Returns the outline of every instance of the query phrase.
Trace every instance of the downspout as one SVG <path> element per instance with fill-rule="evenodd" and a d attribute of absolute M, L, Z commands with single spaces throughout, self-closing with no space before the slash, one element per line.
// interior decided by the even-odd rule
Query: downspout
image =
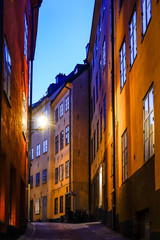
<path fill-rule="evenodd" d="M 111 38 L 112 46 L 112 80 L 111 87 L 112 85 L 112 124 L 113 130 L 112 128 L 113 134 L 113 184 L 112 201 L 112 229 L 115 230 L 116 230 L 116 187 L 115 164 L 115 99 L 115 93 L 114 76 L 114 0 L 111 0 L 111 15 L 112 27 L 111 25 L 112 30 L 112 34 Z"/>
<path fill-rule="evenodd" d="M 88 79 L 89 83 L 88 90 L 88 99 L 89 103 L 88 101 L 89 107 L 89 117 L 88 121 L 89 127 L 88 126 L 89 132 L 89 144 L 88 159 L 88 163 L 89 179 L 89 197 L 88 199 L 89 203 L 88 201 L 89 211 L 89 217 L 91 214 L 91 171 L 90 162 L 91 164 L 90 159 L 90 153 L 91 149 L 90 149 L 91 133 L 91 115 L 90 117 L 91 110 L 91 106 L 90 101 L 91 97 L 90 88 L 91 90 L 90 72 L 90 68 L 88 68 Z"/>
<path fill-rule="evenodd" d="M 0 0 L 0 159 L 1 157 L 1 126 L 2 110 L 2 95 L 3 79 L 3 18 L 4 12 L 3 14 L 4 6 L 4 0 Z"/>

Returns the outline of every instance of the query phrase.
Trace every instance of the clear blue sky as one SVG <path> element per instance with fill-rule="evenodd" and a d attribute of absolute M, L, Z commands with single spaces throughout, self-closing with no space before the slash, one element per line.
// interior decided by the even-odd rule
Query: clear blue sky
<path fill-rule="evenodd" d="M 93 12 L 94 4 L 94 0 L 43 0 L 40 10 L 39 15 L 39 19 L 37 39 L 36 49 L 35 56 L 34 64 L 33 83 L 33 103 L 39 100 L 46 92 L 48 87 L 51 83 L 55 82 L 55 78 L 58 73 L 62 73 L 69 74 L 74 68 L 77 63 L 83 63 L 83 61 L 86 57 L 86 51 L 85 47 L 89 41 L 92 21 Z"/>

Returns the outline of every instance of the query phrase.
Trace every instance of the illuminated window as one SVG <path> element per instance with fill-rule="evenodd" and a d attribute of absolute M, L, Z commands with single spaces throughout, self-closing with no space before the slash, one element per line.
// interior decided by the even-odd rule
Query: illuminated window
<path fill-rule="evenodd" d="M 26 60 L 27 60 L 27 56 L 28 46 L 28 28 L 27 15 L 25 11 L 24 22 L 24 55 L 26 56 Z"/>
<path fill-rule="evenodd" d="M 34 148 L 31 148 L 31 160 L 35 159 L 34 158 Z"/>
<path fill-rule="evenodd" d="M 11 97 L 10 93 L 11 81 L 11 59 L 8 47 L 5 39 L 4 44 L 4 90 L 9 101 L 10 103 Z"/>
<path fill-rule="evenodd" d="M 58 182 L 58 168 L 56 168 L 55 171 L 55 184 L 59 183 Z"/>
<path fill-rule="evenodd" d="M 47 139 L 43 141 L 43 153 L 46 153 L 47 151 L 47 147 L 48 143 L 47 145 Z"/>
<path fill-rule="evenodd" d="M 36 215 L 40 214 L 40 199 L 36 199 L 35 202 L 35 213 Z"/>
<path fill-rule="evenodd" d="M 137 28 L 136 11 L 134 11 L 134 13 L 131 19 L 131 21 L 129 25 L 129 42 L 130 46 L 129 50 L 130 56 L 130 67 L 132 66 L 135 59 L 137 55 Z"/>
<path fill-rule="evenodd" d="M 143 115 L 144 123 L 144 158 L 146 162 L 154 153 L 154 96 L 153 87 L 149 92 L 145 98 L 143 102 L 143 107 L 144 111 Z"/>
<path fill-rule="evenodd" d="M 69 109 L 69 97 L 68 95 L 65 99 L 65 111 L 66 113 Z"/>
<path fill-rule="evenodd" d="M 58 122 L 58 107 L 55 111 L 55 123 Z"/>
<path fill-rule="evenodd" d="M 58 153 L 59 149 L 59 143 L 58 134 L 55 138 L 55 154 Z"/>
<path fill-rule="evenodd" d="M 38 173 L 40 172 L 36 173 L 36 186 L 39 186 L 40 184 L 40 173 Z"/>
<path fill-rule="evenodd" d="M 36 147 L 36 157 L 39 157 L 40 155 L 40 145 L 39 143 Z"/>
<path fill-rule="evenodd" d="M 65 137 L 66 145 L 69 144 L 69 124 L 65 129 Z"/>
<path fill-rule="evenodd" d="M 60 118 L 63 117 L 63 102 L 62 102 L 59 107 L 60 114 Z"/>
<path fill-rule="evenodd" d="M 106 127 L 106 94 L 103 100 L 103 105 L 104 119 L 104 131 Z"/>
<path fill-rule="evenodd" d="M 126 81 L 126 46 L 125 39 L 122 45 L 119 53 L 120 55 L 120 83 L 121 91 Z"/>
<path fill-rule="evenodd" d="M 59 166 L 59 180 L 62 181 L 63 181 L 63 164 Z"/>
<path fill-rule="evenodd" d="M 47 181 L 47 169 L 45 169 L 44 171 L 43 169 L 42 178 L 42 183 L 46 183 Z"/>
<path fill-rule="evenodd" d="M 60 150 L 63 149 L 64 136 L 64 132 L 62 130 L 60 133 Z"/>
<path fill-rule="evenodd" d="M 60 213 L 63 213 L 63 196 L 60 196 Z"/>
<path fill-rule="evenodd" d="M 124 182 L 127 178 L 127 174 L 128 176 L 127 171 L 127 161 L 128 163 L 127 156 L 127 129 L 122 136 L 121 138 L 122 140 L 122 182 Z"/>
<path fill-rule="evenodd" d="M 58 214 L 58 198 L 55 198 L 55 214 Z"/>
<path fill-rule="evenodd" d="M 103 70 L 103 72 L 106 65 L 106 44 L 105 39 L 104 39 L 102 47 L 102 58 Z"/>
<path fill-rule="evenodd" d="M 68 178 L 69 176 L 69 159 L 65 164 L 65 177 Z"/>
<path fill-rule="evenodd" d="M 33 188 L 33 174 L 30 178 L 30 188 Z"/>
<path fill-rule="evenodd" d="M 142 37 L 143 37 L 146 31 L 151 18 L 151 0 L 141 0 L 141 13 L 142 29 Z"/>

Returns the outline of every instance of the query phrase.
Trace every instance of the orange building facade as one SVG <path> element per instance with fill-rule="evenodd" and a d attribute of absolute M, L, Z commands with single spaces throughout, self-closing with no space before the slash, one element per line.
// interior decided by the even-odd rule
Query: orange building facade
<path fill-rule="evenodd" d="M 13 1 L 8 0 L 0 2 L 1 19 L 0 20 L 1 37 L 0 64 L 1 83 L 0 94 L 0 163 L 0 235 L 6 234 L 7 232 L 13 235 L 17 230 L 21 230 L 24 228 L 27 216 L 27 166 L 28 156 L 27 158 L 28 146 L 27 124 L 28 118 L 28 105 L 29 67 L 29 61 L 31 60 L 31 38 L 34 37 L 33 41 L 34 45 L 32 49 L 32 53 L 34 53 L 34 49 L 36 37 L 38 17 L 38 8 L 35 9 L 34 14 L 34 36 L 33 35 L 32 23 L 33 15 L 32 17 L 33 9 L 41 2 L 25 0 L 21 1 Z"/>
<path fill-rule="evenodd" d="M 126 236 L 138 239 L 160 239 L 160 223 L 159 225 L 160 212 L 158 206 L 160 196 L 159 191 L 159 126 L 158 122 L 159 116 L 160 97 L 159 94 L 160 90 L 159 79 L 160 63 L 159 56 L 160 48 L 159 46 L 160 34 L 158 30 L 160 19 L 159 13 L 160 5 L 159 1 L 148 0 L 130 1 L 125 0 L 121 1 L 113 1 L 114 5 L 113 12 L 111 6 L 112 1 L 95 1 L 95 3 L 89 49 L 87 58 L 90 65 L 91 78 L 90 81 L 91 89 L 90 93 L 91 97 L 92 115 L 90 123 L 91 133 L 90 137 L 91 151 L 90 157 L 91 175 L 91 212 L 95 214 L 97 218 L 102 219 L 108 226 L 113 227 L 113 217 L 116 221 L 115 228 Z M 113 93 L 112 83 L 114 79 L 114 121 L 112 113 L 113 109 L 111 98 Z M 113 145 L 113 120 L 115 125 L 115 141 Z M 112 12 L 114 15 L 114 28 L 112 28 Z M 112 55 L 112 48 L 114 46 L 114 59 Z M 115 216 L 112 208 L 115 203 Z M 113 193 L 115 191 L 115 201 L 113 201 Z M 114 45 L 112 40 L 112 34 L 114 34 Z M 115 181 L 115 189 L 113 187 L 113 181 Z M 114 66 L 114 75 L 111 74 Z"/>

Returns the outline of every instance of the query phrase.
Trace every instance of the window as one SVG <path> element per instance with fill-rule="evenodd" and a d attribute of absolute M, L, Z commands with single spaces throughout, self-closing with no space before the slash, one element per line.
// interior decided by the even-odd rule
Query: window
<path fill-rule="evenodd" d="M 45 183 L 47 182 L 47 169 L 45 169 L 44 171 L 43 169 L 42 182 Z"/>
<path fill-rule="evenodd" d="M 125 39 L 122 45 L 119 53 L 120 55 L 120 83 L 121 91 L 126 81 L 126 46 Z"/>
<path fill-rule="evenodd" d="M 106 65 L 106 44 L 105 39 L 104 39 L 102 47 L 102 58 L 103 70 L 103 72 Z"/>
<path fill-rule="evenodd" d="M 47 151 L 47 139 L 43 141 L 43 153 L 46 153 Z"/>
<path fill-rule="evenodd" d="M 59 183 L 58 182 L 58 168 L 56 168 L 55 171 L 55 184 Z"/>
<path fill-rule="evenodd" d="M 141 0 L 141 13 L 142 29 L 142 37 L 143 37 L 146 31 L 151 18 L 151 0 Z"/>
<path fill-rule="evenodd" d="M 39 186 L 40 184 L 40 173 L 38 173 L 40 172 L 36 173 L 36 186 Z"/>
<path fill-rule="evenodd" d="M 127 178 L 127 129 L 122 136 L 122 182 L 124 182 Z"/>
<path fill-rule="evenodd" d="M 97 123 L 97 150 L 98 152 L 99 144 L 99 120 Z"/>
<path fill-rule="evenodd" d="M 69 109 L 69 94 L 65 99 L 65 111 L 66 113 Z"/>
<path fill-rule="evenodd" d="M 129 42 L 130 46 L 129 50 L 130 56 L 130 67 L 132 66 L 137 54 L 137 28 L 136 11 L 134 11 L 134 12 L 129 25 Z"/>
<path fill-rule="evenodd" d="M 103 101 L 103 105 L 104 117 L 104 131 L 106 127 L 106 94 Z"/>
<path fill-rule="evenodd" d="M 62 181 L 63 181 L 63 165 L 64 164 L 60 165 L 59 170 L 59 180 Z"/>
<path fill-rule="evenodd" d="M 144 157 L 145 161 L 149 159 L 154 153 L 154 95 L 153 86 L 152 88 L 149 92 L 145 98 L 143 102 L 144 114 L 143 112 L 144 120 Z"/>
<path fill-rule="evenodd" d="M 34 148 L 31 148 L 31 160 L 35 159 L 34 158 Z"/>
<path fill-rule="evenodd" d="M 94 131 L 93 140 L 93 156 L 95 159 L 96 147 L 96 131 Z"/>
<path fill-rule="evenodd" d="M 55 198 L 55 214 L 58 214 L 58 198 Z"/>
<path fill-rule="evenodd" d="M 55 111 L 55 123 L 58 122 L 58 107 Z"/>
<path fill-rule="evenodd" d="M 60 213 L 63 213 L 63 196 L 60 196 Z"/>
<path fill-rule="evenodd" d="M 69 159 L 65 164 L 65 177 L 68 178 L 69 176 Z"/>
<path fill-rule="evenodd" d="M 65 130 L 65 135 L 66 145 L 69 144 L 69 125 L 68 125 Z"/>
<path fill-rule="evenodd" d="M 124 0 L 119 0 L 119 13 L 121 11 L 122 5 Z"/>
<path fill-rule="evenodd" d="M 30 188 L 33 188 L 33 174 L 30 178 Z"/>
<path fill-rule="evenodd" d="M 60 133 L 60 150 L 63 149 L 63 146 L 64 134 L 62 130 Z"/>
<path fill-rule="evenodd" d="M 98 74 L 97 72 L 96 79 L 96 102 L 98 99 Z"/>
<path fill-rule="evenodd" d="M 95 86 L 93 89 L 93 114 L 95 111 Z"/>
<path fill-rule="evenodd" d="M 36 147 L 36 157 L 39 157 L 40 155 L 40 145 L 39 143 Z"/>
<path fill-rule="evenodd" d="M 102 65 L 101 61 L 101 57 L 100 56 L 99 63 L 99 88 L 101 85 L 102 80 L 101 77 L 101 63 Z"/>
<path fill-rule="evenodd" d="M 10 93 L 11 77 L 11 59 L 8 47 L 5 39 L 4 44 L 4 90 L 9 101 L 10 103 L 11 97 Z"/>
<path fill-rule="evenodd" d="M 102 139 L 102 110 L 101 108 L 100 117 L 100 142 Z"/>
<path fill-rule="evenodd" d="M 26 56 L 26 60 L 27 60 L 27 56 L 28 46 L 28 28 L 27 15 L 25 11 L 24 22 L 24 55 Z"/>
<path fill-rule="evenodd" d="M 35 213 L 36 215 L 40 214 L 40 199 L 36 199 L 35 202 Z"/>
<path fill-rule="evenodd" d="M 60 118 L 63 117 L 63 101 L 60 105 L 59 110 L 60 108 L 59 112 L 60 110 Z"/>
<path fill-rule="evenodd" d="M 59 149 L 59 146 L 58 135 L 55 137 L 55 154 L 58 153 Z"/>

